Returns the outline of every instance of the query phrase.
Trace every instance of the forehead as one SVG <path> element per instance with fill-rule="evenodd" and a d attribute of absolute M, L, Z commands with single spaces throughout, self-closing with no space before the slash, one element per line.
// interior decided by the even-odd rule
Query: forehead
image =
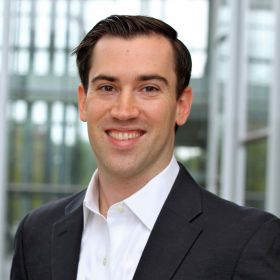
<path fill-rule="evenodd" d="M 119 69 L 133 71 L 171 71 L 175 72 L 174 54 L 172 46 L 168 39 L 163 36 L 155 34 L 150 35 L 141 35 L 130 38 L 124 38 L 106 35 L 99 40 L 92 51 L 91 62 L 91 71 L 110 70 L 114 69 L 115 70 Z"/>

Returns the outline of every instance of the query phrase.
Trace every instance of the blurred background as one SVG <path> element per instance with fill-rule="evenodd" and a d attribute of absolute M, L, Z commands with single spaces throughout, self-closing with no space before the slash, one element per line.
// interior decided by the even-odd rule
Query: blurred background
<path fill-rule="evenodd" d="M 76 89 L 79 82 L 75 65 L 75 59 L 70 55 L 72 50 L 97 21 L 112 14 L 139 14 L 152 16 L 164 20 L 178 30 L 179 38 L 189 47 L 193 60 L 193 73 L 191 83 L 194 93 L 194 104 L 189 122 L 178 131 L 175 152 L 177 158 L 185 165 L 200 184 L 220 196 L 243 205 L 261 208 L 280 216 L 280 65 L 280 1 L 276 0 L 0 0 L 0 204 L 0 279 L 7 279 L 12 255 L 14 235 L 19 222 L 28 211 L 47 202 L 80 190 L 86 187 L 96 165 L 89 146 L 85 126 L 79 121 L 76 103 Z"/>

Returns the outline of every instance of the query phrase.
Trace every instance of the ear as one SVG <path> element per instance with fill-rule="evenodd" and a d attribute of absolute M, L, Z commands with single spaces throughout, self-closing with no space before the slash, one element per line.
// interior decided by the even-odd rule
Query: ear
<path fill-rule="evenodd" d="M 86 107 L 86 103 L 87 95 L 82 84 L 80 83 L 77 90 L 78 106 L 79 114 L 81 122 L 82 121 L 86 122 L 87 120 Z"/>
<path fill-rule="evenodd" d="M 176 116 L 176 124 L 179 126 L 183 125 L 187 120 L 191 110 L 192 102 L 193 99 L 192 94 L 192 88 L 190 87 L 186 87 L 181 95 L 178 99 L 177 101 Z"/>

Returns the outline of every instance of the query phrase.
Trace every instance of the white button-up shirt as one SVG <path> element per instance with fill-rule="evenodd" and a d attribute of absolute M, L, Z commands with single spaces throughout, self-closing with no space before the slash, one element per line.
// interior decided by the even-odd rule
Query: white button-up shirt
<path fill-rule="evenodd" d="M 159 174 L 155 177 L 142 188 L 126 199 L 111 206 L 108 211 L 107 218 L 100 214 L 98 200 L 98 171 L 95 172 L 88 186 L 83 204 L 84 220 L 84 227 L 81 244 L 81 248 L 78 269 L 77 280 L 131 280 L 136 270 L 139 261 L 152 229 L 177 176 L 179 171 L 179 167 L 177 162 L 173 156 L 169 165 Z"/>

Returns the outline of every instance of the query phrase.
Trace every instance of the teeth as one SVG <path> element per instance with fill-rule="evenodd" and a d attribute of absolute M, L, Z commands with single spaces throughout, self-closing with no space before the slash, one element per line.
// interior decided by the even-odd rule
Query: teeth
<path fill-rule="evenodd" d="M 109 133 L 108 133 L 111 137 L 116 139 L 119 140 L 127 140 L 136 138 L 140 136 L 140 133 L 138 132 L 123 132 L 109 131 Z"/>

